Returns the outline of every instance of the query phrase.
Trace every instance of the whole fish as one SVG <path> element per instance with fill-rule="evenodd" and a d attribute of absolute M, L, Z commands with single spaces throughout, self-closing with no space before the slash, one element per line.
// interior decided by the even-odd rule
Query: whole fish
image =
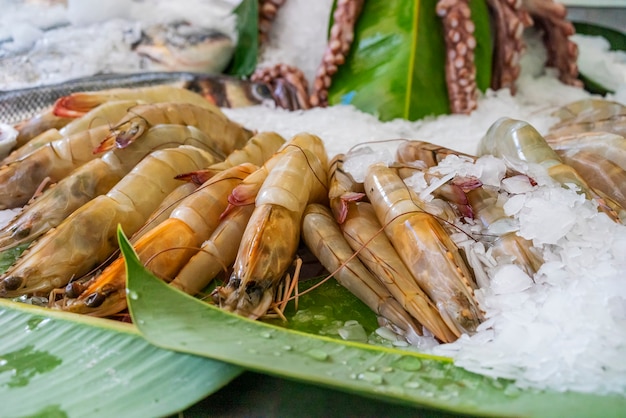
<path fill-rule="evenodd" d="M 43 110 L 48 108 L 59 98 L 75 92 L 84 91 L 94 91 L 115 88 L 142 87 L 167 84 L 186 88 L 200 94 L 220 107 L 240 107 L 261 104 L 267 102 L 277 103 L 273 91 L 264 83 L 247 81 L 228 76 L 185 72 L 149 72 L 133 74 L 106 74 L 74 79 L 60 83 L 8 91 L 0 91 L 0 123 L 11 125 L 30 118 L 38 114 Z"/>

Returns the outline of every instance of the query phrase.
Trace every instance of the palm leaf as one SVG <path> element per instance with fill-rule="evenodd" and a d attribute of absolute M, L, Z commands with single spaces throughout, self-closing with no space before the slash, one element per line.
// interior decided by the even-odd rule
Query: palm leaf
<path fill-rule="evenodd" d="M 345 341 L 289 329 L 259 321 L 252 321 L 232 314 L 178 291 L 152 275 L 140 264 L 129 242 L 119 231 L 120 246 L 126 259 L 128 275 L 129 309 L 138 329 L 147 340 L 160 347 L 225 361 L 252 370 L 396 403 L 440 409 L 456 413 L 507 416 L 590 416 L 601 409 L 603 416 L 618 416 L 626 409 L 626 399 L 618 396 L 605 397 L 578 393 L 542 392 L 518 389 L 509 381 L 484 377 L 454 366 L 451 359 L 420 354 L 414 352 Z M 331 305 L 336 301 L 326 301 Z"/>
<path fill-rule="evenodd" d="M 2 417 L 86 417 L 163 416 L 181 411 L 225 385 L 242 371 L 238 367 L 208 359 L 161 349 L 146 342 L 130 324 L 64 313 L 0 299 L 0 326 L 2 333 L 0 340 L 0 408 Z"/>

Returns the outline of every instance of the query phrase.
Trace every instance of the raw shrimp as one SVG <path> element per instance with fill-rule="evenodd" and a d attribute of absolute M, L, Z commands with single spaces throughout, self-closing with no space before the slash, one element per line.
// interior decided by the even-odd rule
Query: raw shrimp
<path fill-rule="evenodd" d="M 384 227 L 385 232 L 403 261 L 413 275 L 419 285 L 435 304 L 447 325 L 456 336 L 465 333 L 473 334 L 483 318 L 483 313 L 474 297 L 475 282 L 457 247 L 437 219 L 432 215 L 423 211 L 417 203 L 419 199 L 404 183 L 394 170 L 382 164 L 374 164 L 368 168 L 364 183 L 367 195 L 374 208 L 379 221 Z"/>
<path fill-rule="evenodd" d="M 227 310 L 255 319 L 265 314 L 273 299 L 275 290 L 293 259 L 299 243 L 302 214 L 307 204 L 327 200 L 327 158 L 324 150 L 320 155 L 318 144 L 322 140 L 311 135 L 306 134 L 301 137 L 293 138 L 299 145 L 291 147 L 293 140 L 285 145 L 286 150 L 280 156 L 266 178 L 255 199 L 255 209 L 245 230 L 233 267 L 233 272 L 226 287 L 217 288 L 214 294 L 218 304 Z"/>
<path fill-rule="evenodd" d="M 215 158 L 209 153 L 195 147 L 185 145 L 180 147 L 155 151 L 145 158 L 106 194 L 97 197 L 75 211 L 56 228 L 51 230 L 31 245 L 15 263 L 0 278 L 0 296 L 11 297 L 28 294 L 49 292 L 53 289 L 64 286 L 74 277 L 80 277 L 102 262 L 116 250 L 116 231 L 119 224 L 128 235 L 132 234 L 140 227 L 168 193 L 179 185 L 179 181 L 174 179 L 175 175 L 204 167 L 215 162 Z"/>
<path fill-rule="evenodd" d="M 564 154 L 569 154 L 578 150 L 594 153 L 619 165 L 622 169 L 626 170 L 626 140 L 623 136 L 606 132 L 588 132 L 570 136 L 548 139 L 548 143 L 562 158 Z M 583 173 L 580 174 L 585 177 Z"/>
<path fill-rule="evenodd" d="M 109 134 L 109 127 L 101 126 L 52 141 L 30 153 L 20 160 L 11 163 L 0 168 L 0 209 L 13 208 L 24 205 L 32 196 L 45 179 L 55 183 L 70 173 L 75 168 L 98 157 L 91 151 Z"/>
<path fill-rule="evenodd" d="M 408 339 L 416 335 L 423 335 L 423 330 L 421 326 L 401 305 L 382 284 L 361 262 L 354 254 L 353 250 L 348 243 L 329 209 L 323 205 L 317 204 L 311 204 L 306 207 L 303 218 L 302 233 L 303 239 L 309 249 L 326 269 L 332 274 L 336 280 L 391 325 Z"/>
<path fill-rule="evenodd" d="M 219 173 L 180 202 L 172 212 L 169 218 L 143 235 L 133 245 L 141 261 L 147 263 L 147 268 L 154 274 L 169 282 L 178 271 L 197 251 L 203 241 L 207 239 L 219 223 L 220 215 L 227 206 L 227 197 L 232 188 L 257 168 L 254 164 L 245 163 Z M 125 288 L 126 280 L 124 259 L 119 257 L 103 270 L 76 299 L 64 299 L 59 307 L 68 311 L 96 316 L 107 316 L 123 310 L 126 306 Z"/>
<path fill-rule="evenodd" d="M 606 204 L 575 169 L 565 164 L 536 129 L 526 122 L 503 117 L 497 120 L 489 129 L 479 143 L 478 150 L 479 155 L 491 154 L 504 160 L 511 167 L 521 172 L 526 172 L 527 164 L 537 164 L 544 168 L 549 176 L 562 185 L 573 184 L 589 199 L 597 202 L 600 210 L 606 213 L 612 220 L 619 221 L 619 215 Z"/>
<path fill-rule="evenodd" d="M 114 149 L 78 168 L 34 200 L 28 205 L 0 231 L 0 249 L 4 250 L 25 242 L 31 241 L 60 223 L 75 210 L 97 196 L 107 192 L 142 159 L 151 152 L 158 149 L 174 147 L 186 144 L 193 145 L 212 153 L 216 159 L 221 158 L 221 153 L 212 149 L 210 141 L 204 134 L 195 128 L 178 125 L 156 125 L 146 132 L 143 139 L 124 149 Z"/>
<path fill-rule="evenodd" d="M 561 120 L 551 128 L 547 137 L 554 138 L 587 132 L 607 132 L 626 136 L 626 106 L 620 103 L 603 99 L 588 98 L 571 103 L 556 110 L 552 115 L 557 117 Z"/>
<path fill-rule="evenodd" d="M 497 196 L 482 186 L 467 192 L 468 200 L 473 209 L 475 216 L 487 229 L 487 234 L 478 238 L 491 250 L 491 255 L 498 261 L 516 264 L 531 278 L 538 271 L 544 261 L 538 250 L 534 248 L 532 242 L 522 237 L 513 231 L 501 233 L 494 232 L 500 229 L 507 231 L 511 228 L 505 224 L 510 222 L 510 217 L 506 215 L 503 208 L 497 204 Z M 487 283 L 477 282 L 482 287 Z"/>
<path fill-rule="evenodd" d="M 453 342 L 457 337 L 445 323 L 431 300 L 419 286 L 384 233 L 382 228 L 370 203 L 359 202 L 349 207 L 345 222 L 341 225 L 341 229 L 347 241 L 354 251 L 358 253 L 359 258 L 381 282 L 407 312 L 438 338 L 442 342 Z"/>
<path fill-rule="evenodd" d="M 230 120 L 220 112 L 217 112 L 188 103 L 165 102 L 167 103 L 160 103 L 139 105 L 129 109 L 125 116 L 112 127 L 110 133 L 93 152 L 100 152 L 107 151 L 115 147 L 123 148 L 139 138 L 150 127 L 159 124 L 176 124 L 196 127 L 208 136 L 213 143 L 227 155 L 237 149 L 242 148 L 253 134 L 238 124 Z"/>
<path fill-rule="evenodd" d="M 559 154 L 564 162 L 573 168 L 584 177 L 588 184 L 606 200 L 617 203 L 619 207 L 617 211 L 622 219 L 626 206 L 626 172 L 622 167 L 606 157 L 583 149 L 579 150 L 574 149 Z"/>
<path fill-rule="evenodd" d="M 190 90 L 178 87 L 165 85 L 136 88 L 116 88 L 112 89 L 88 92 L 76 92 L 60 98 L 56 101 L 53 107 L 53 111 L 55 115 L 63 117 L 75 118 L 81 116 L 100 105 L 109 101 L 130 100 L 134 100 L 149 103 L 168 102 L 187 103 L 202 107 L 218 114 L 222 114 L 218 107 L 208 101 L 200 95 Z"/>

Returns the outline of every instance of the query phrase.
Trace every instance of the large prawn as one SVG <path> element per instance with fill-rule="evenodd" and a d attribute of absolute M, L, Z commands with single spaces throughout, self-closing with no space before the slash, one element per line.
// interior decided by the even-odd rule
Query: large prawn
<path fill-rule="evenodd" d="M 229 119 L 218 109 L 214 110 L 188 103 L 166 102 L 157 103 L 138 105 L 129 109 L 126 114 L 111 128 L 110 132 L 95 149 L 96 153 L 107 151 L 114 147 L 123 148 L 139 138 L 147 129 L 157 124 L 176 124 L 194 126 L 204 133 L 226 154 L 243 147 L 252 135 L 250 131 Z"/>
<path fill-rule="evenodd" d="M 151 86 L 140 88 L 115 88 L 106 90 L 78 92 L 69 94 L 58 99 L 53 106 L 52 113 L 57 116 L 65 118 L 75 118 L 80 117 L 95 108 L 107 102 L 125 100 L 133 100 L 148 103 L 166 102 L 189 103 L 221 114 L 219 108 L 202 96 L 190 90 L 178 87 L 165 85 Z"/>
<path fill-rule="evenodd" d="M 53 183 L 59 181 L 73 170 L 83 164 L 96 158 L 93 149 L 100 144 L 109 133 L 109 129 L 106 125 L 94 128 L 52 141 L 37 149 L 21 159 L 0 167 L 0 209 L 13 208 L 24 205 L 33 195 L 45 179 Z"/>
<path fill-rule="evenodd" d="M 135 233 L 168 193 L 172 191 L 180 182 L 173 177 L 179 174 L 205 167 L 215 162 L 215 158 L 209 153 L 198 148 L 185 145 L 180 147 L 155 151 L 145 158 L 106 194 L 97 197 L 75 211 L 56 228 L 51 230 L 30 246 L 25 252 L 0 278 L 0 296 L 10 297 L 28 294 L 47 292 L 66 285 L 71 278 L 85 275 L 94 267 L 99 265 L 116 250 L 115 234 L 118 224 L 129 234 Z"/>
<path fill-rule="evenodd" d="M 489 129 L 479 143 L 478 150 L 479 155 L 490 154 L 502 158 L 509 166 L 521 172 L 526 172 L 528 164 L 535 164 L 543 167 L 551 178 L 562 185 L 573 184 L 589 199 L 597 202 L 600 210 L 607 214 L 613 221 L 619 221 L 620 215 L 613 207 L 620 205 L 611 203 L 607 204 L 606 199 L 602 199 L 576 170 L 563 162 L 559 156 L 550 146 L 545 139 L 536 129 L 526 122 L 503 117 L 497 120 Z"/>
<path fill-rule="evenodd" d="M 296 136 L 299 146 L 289 146 L 293 141 L 287 143 L 284 148 L 290 148 L 281 154 L 260 188 L 255 200 L 255 208 L 243 235 L 233 267 L 233 272 L 226 286 L 218 288 L 214 293 L 217 303 L 225 309 L 255 319 L 264 314 L 273 300 L 275 290 L 292 262 L 300 240 L 300 231 L 303 212 L 308 203 L 328 200 L 326 152 L 316 153 L 310 150 L 319 150 L 320 139 L 312 135 L 301 134 Z"/>
<path fill-rule="evenodd" d="M 180 202 L 172 212 L 169 218 L 144 234 L 133 245 L 139 257 L 155 275 L 169 281 L 192 256 L 218 225 L 221 214 L 228 204 L 227 197 L 233 187 L 239 183 L 258 167 L 248 162 L 220 172 Z M 124 259 L 120 256 L 94 279 L 76 299 L 64 299 L 60 305 L 63 310 L 97 316 L 109 316 L 126 308 L 125 286 L 126 280 Z"/>
<path fill-rule="evenodd" d="M 363 302 L 386 322 L 410 340 L 415 335 L 423 335 L 423 330 L 421 326 L 402 306 L 376 277 L 363 265 L 346 240 L 337 222 L 328 208 L 319 204 L 309 204 L 304 212 L 302 230 L 303 239 L 307 246 L 325 268 L 332 273 L 337 281 Z"/>
<path fill-rule="evenodd" d="M 369 167 L 365 179 L 365 191 L 387 236 L 417 282 L 435 304 L 444 320 L 452 332 L 458 336 L 464 333 L 474 333 L 483 318 L 483 313 L 474 297 L 475 282 L 458 249 L 436 217 L 422 210 L 418 204 L 419 198 L 404 183 L 395 170 L 381 164 L 375 164 Z"/>
<path fill-rule="evenodd" d="M 5 249 L 33 240 L 50 229 L 57 226 L 75 210 L 92 199 L 107 192 L 142 159 L 152 151 L 187 144 L 196 146 L 212 153 L 217 160 L 223 157 L 221 151 L 212 147 L 211 142 L 204 134 L 195 128 L 178 125 L 156 125 L 146 132 L 143 139 L 124 149 L 114 149 L 79 167 L 52 187 L 47 189 L 29 204 L 0 231 L 0 249 Z"/>

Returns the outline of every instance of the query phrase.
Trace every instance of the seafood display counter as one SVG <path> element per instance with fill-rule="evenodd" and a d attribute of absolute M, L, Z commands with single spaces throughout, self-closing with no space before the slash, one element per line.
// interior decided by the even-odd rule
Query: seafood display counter
<path fill-rule="evenodd" d="M 395 17 L 395 5 L 351 0 L 327 3 L 333 12 L 329 41 L 309 95 L 305 72 L 286 64 L 254 68 L 241 62 L 242 44 L 258 65 L 274 39 L 268 29 L 283 1 L 237 1 L 237 44 L 225 35 L 178 22 L 142 28 L 141 35 L 116 22 L 112 27 L 133 39 L 128 74 L 100 74 L 0 92 L 0 145 L 7 145 L 0 169 L 0 206 L 5 224 L 0 230 L 0 354 L 0 403 L 5 416 L 319 416 L 426 417 L 479 416 L 589 416 L 601 410 L 605 417 L 620 417 L 626 409 L 624 287 L 626 232 L 626 114 L 625 77 L 614 90 L 578 72 L 573 32 L 563 7 L 551 1 L 499 2 L 436 1 L 411 3 L 415 17 L 406 33 L 390 24 L 387 38 L 372 34 L 383 9 Z M 0 57 L 8 66 L 23 65 L 24 73 L 3 75 L 3 83 L 28 82 L 36 55 L 47 63 L 52 50 L 41 51 L 42 41 L 20 57 L 20 31 L 0 35 Z M 367 48 L 374 38 L 387 46 L 384 77 L 368 78 L 358 65 L 378 55 Z M 38 20 L 38 36 L 58 36 L 57 25 L 74 29 L 64 16 L 51 28 Z M 412 48 L 392 42 L 395 36 L 416 41 Z M 602 16 L 574 6 L 569 15 Z M 626 37 L 618 26 L 612 38 L 612 48 Z M 399 56 L 406 67 L 396 70 L 386 65 Z M 419 99 L 414 87 L 432 94 L 432 100 Z M 71 1 L 50 3 L 77 11 Z M 493 58 L 487 47 L 494 28 Z M 442 28 L 441 37 L 423 29 Z M 507 32 L 505 20 L 520 30 Z"/>

